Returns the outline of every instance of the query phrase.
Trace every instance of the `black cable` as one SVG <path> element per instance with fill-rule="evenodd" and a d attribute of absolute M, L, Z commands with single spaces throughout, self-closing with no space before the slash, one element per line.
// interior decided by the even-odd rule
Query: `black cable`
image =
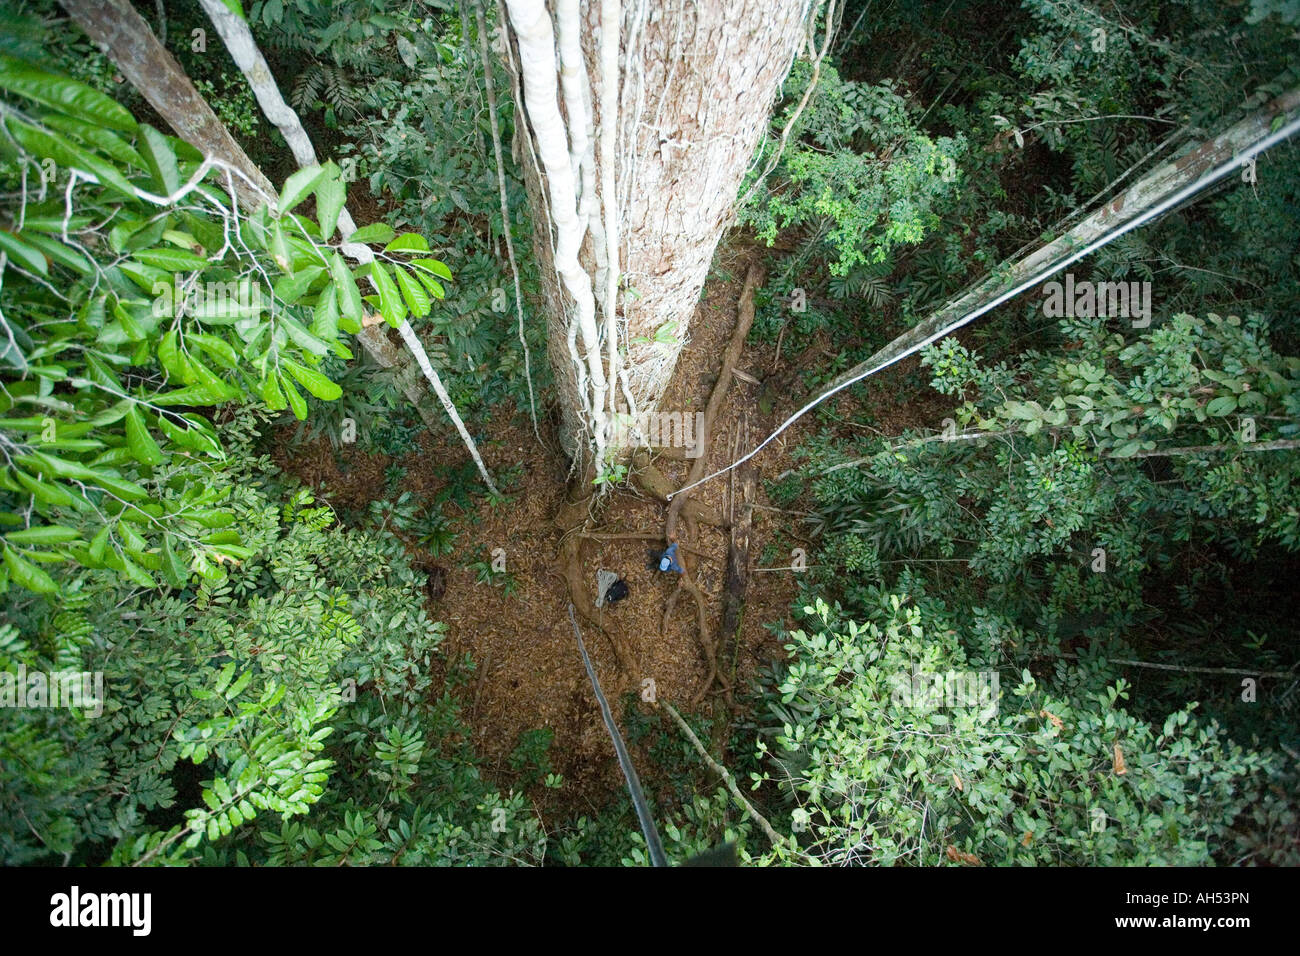
<path fill-rule="evenodd" d="M 660 838 L 650 813 L 636 773 L 602 691 L 584 645 L 574 613 L 574 607 L 570 602 L 569 613 L 582 659 L 596 696 L 603 720 L 614 745 L 619 764 L 623 772 L 642 832 L 645 838 L 652 866 L 665 867 L 670 865 L 662 846 Z"/>

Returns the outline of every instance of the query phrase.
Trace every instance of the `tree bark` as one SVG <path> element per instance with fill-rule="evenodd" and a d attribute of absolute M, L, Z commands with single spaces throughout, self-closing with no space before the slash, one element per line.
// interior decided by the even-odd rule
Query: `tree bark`
<path fill-rule="evenodd" d="M 128 0 L 60 0 L 61 4 L 82 30 L 110 57 L 121 72 L 180 137 L 208 156 L 217 158 L 239 169 L 249 181 L 234 177 L 237 200 L 251 208 L 276 196 L 276 189 L 246 154 L 195 87 L 174 57 L 157 39 L 148 24 L 136 11 Z"/>
<path fill-rule="evenodd" d="M 533 233 L 548 320 L 549 355 L 561 402 L 561 444 L 576 461 L 621 459 L 631 450 L 620 447 L 612 411 L 655 411 L 681 352 L 718 241 L 731 219 L 734 202 L 779 88 L 803 40 L 808 0 L 714 0 L 684 5 L 652 0 L 644 5 L 592 0 L 579 11 L 573 1 L 557 3 L 553 18 L 541 0 L 505 0 L 509 15 L 509 66 L 521 86 L 526 130 L 538 163 L 523 165 L 539 228 Z M 574 63 L 574 47 L 581 48 L 581 63 Z M 609 33 L 618 24 L 617 46 Z"/>

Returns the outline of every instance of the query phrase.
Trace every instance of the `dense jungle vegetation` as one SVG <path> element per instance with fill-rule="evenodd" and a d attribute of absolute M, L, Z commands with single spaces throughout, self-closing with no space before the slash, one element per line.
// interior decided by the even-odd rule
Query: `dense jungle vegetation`
<path fill-rule="evenodd" d="M 572 469 L 556 437 L 562 391 L 547 356 L 567 345 L 549 324 L 556 270 L 535 253 L 552 229 L 498 7 L 450 0 L 216 0 L 241 16 L 320 160 L 302 169 L 199 0 L 133 5 L 275 194 L 250 205 L 238 173 L 186 139 L 56 0 L 0 0 L 0 541 L 0 860 L 9 865 L 644 865 L 651 861 L 572 639 L 560 534 L 542 552 L 499 558 L 488 527 L 512 526 L 542 495 L 582 486 L 598 510 L 637 495 L 645 476 L 632 455 Z M 1300 147 L 1284 139 L 1227 176 L 1067 267 L 1071 284 L 1126 283 L 1136 319 L 1097 307 L 1047 309 L 1049 277 L 909 358 L 818 405 L 758 457 L 750 604 L 728 635 L 717 581 L 699 604 L 729 682 L 715 688 L 688 630 L 679 647 L 692 681 L 643 693 L 643 673 L 618 674 L 596 627 L 579 618 L 672 863 L 731 842 L 742 865 L 1297 865 L 1300 848 Z M 1010 284 L 1017 260 L 1063 235 L 1163 163 L 1183 162 L 1224 131 L 1283 102 L 1259 136 L 1300 116 L 1300 5 L 1288 0 L 957 0 L 808 2 L 807 32 L 744 174 L 696 319 L 654 335 L 725 344 L 747 269 L 760 276 L 734 392 L 750 439 L 710 448 L 709 471 L 728 465 L 828 386 L 982 282 Z M 495 665 L 457 630 L 490 599 L 522 650 L 545 630 L 560 649 L 512 699 L 482 687 Z M 464 424 L 462 436 L 414 364 L 377 362 L 366 333 L 399 352 L 415 338 Z M 50 706 L 30 675 L 102 674 L 98 700 Z M 571 729 L 527 711 L 560 672 L 583 688 Z M 651 500 L 643 536 L 636 548 L 662 550 L 662 504 Z M 689 411 L 705 408 L 722 345 L 692 359 L 709 363 Z M 662 601 L 630 577 L 634 604 L 659 622 Z M 624 627 L 634 650 L 658 639 Z"/>

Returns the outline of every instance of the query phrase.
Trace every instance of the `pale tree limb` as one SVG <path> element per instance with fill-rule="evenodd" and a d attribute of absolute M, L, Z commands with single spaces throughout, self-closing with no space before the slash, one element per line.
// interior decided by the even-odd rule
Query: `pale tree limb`
<path fill-rule="evenodd" d="M 513 280 L 518 327 L 518 335 L 524 355 L 525 373 L 529 397 L 531 422 L 537 441 L 541 442 L 531 376 L 531 355 L 525 336 L 521 289 L 518 268 L 512 236 L 511 221 L 505 176 L 496 97 L 493 64 L 489 52 L 485 14 L 480 0 L 474 4 L 478 34 L 480 55 L 485 75 L 485 85 L 488 104 L 505 243 Z"/>
<path fill-rule="evenodd" d="M 1110 663 L 1174 672 L 1217 674 L 1286 680 L 1300 676 L 1296 671 L 1264 671 L 1242 668 L 1210 667 L 1166 664 L 1128 659 L 1107 658 Z M 1078 659 L 1077 655 L 1065 654 L 1061 656 L 1071 659 Z"/>
<path fill-rule="evenodd" d="M 794 855 L 806 861 L 810 860 L 792 837 L 786 838 L 777 833 L 769 822 L 745 797 L 738 788 L 734 776 L 722 765 L 713 759 L 690 727 L 673 706 L 665 701 L 659 701 L 660 705 L 665 709 L 693 746 L 703 761 L 722 778 L 732 796 L 744 809 L 749 816 L 764 832 L 774 849 L 792 851 Z"/>
<path fill-rule="evenodd" d="M 286 103 L 246 21 L 228 9 L 221 0 L 199 0 L 237 65 L 249 83 L 265 116 L 278 128 L 288 144 L 298 165 L 304 167 L 316 165 L 317 157 L 311 141 L 296 112 Z M 398 331 L 458 432 L 492 494 L 500 494 L 487 471 L 476 445 L 432 364 L 422 343 L 408 322 L 404 320 Z M 357 227 L 345 208 L 338 218 L 345 253 L 366 265 L 374 261 L 373 251 L 363 244 L 346 242 Z M 386 334 L 380 325 L 365 327 L 360 335 L 375 339 Z"/>
<path fill-rule="evenodd" d="M 1100 457 L 1117 460 L 1164 457 L 1186 457 L 1203 454 L 1213 454 L 1225 452 L 1261 452 L 1300 449 L 1300 439 L 1278 439 L 1261 442 L 1239 442 L 1194 446 L 1177 446 L 1138 451 L 1127 456 L 1100 453 Z M 1010 428 L 997 431 L 961 433 L 950 436 L 936 436 L 890 445 L 889 450 L 895 450 L 938 442 L 944 443 L 985 439 L 1021 433 L 1019 429 Z M 838 470 L 855 467 L 871 462 L 875 456 L 866 456 L 828 467 L 818 474 L 828 474 Z"/>
<path fill-rule="evenodd" d="M 1201 454 L 1208 454 L 1229 451 L 1259 452 L 1281 450 L 1291 450 L 1300 448 L 1300 440 L 1289 439 L 1280 439 L 1263 442 L 1249 442 L 1212 445 L 1159 448 L 1147 451 L 1139 451 L 1130 456 L 1134 458 L 1165 457 L 1183 457 Z"/>
<path fill-rule="evenodd" d="M 556 0 L 556 19 L 558 50 L 560 61 L 560 85 L 566 114 L 571 168 L 578 177 L 578 217 L 580 230 L 590 229 L 598 260 L 603 260 L 605 240 L 595 201 L 595 155 L 593 143 L 594 132 L 591 109 L 591 93 L 580 39 L 581 21 L 579 0 Z M 597 274 L 603 270 L 603 265 L 598 261 Z"/>
<path fill-rule="evenodd" d="M 247 155 L 190 80 L 174 57 L 159 41 L 147 23 L 127 0 L 60 0 L 61 4 L 77 24 L 109 57 L 126 78 L 178 135 L 205 155 L 222 161 L 239 170 L 246 179 L 235 177 L 234 186 L 238 200 L 251 209 L 264 202 L 273 200 L 277 193 L 270 181 Z"/>
<path fill-rule="evenodd" d="M 495 496 L 500 494 L 489 474 L 479 453 L 475 442 L 468 432 L 459 414 L 439 377 L 433 368 L 422 344 L 409 322 L 403 322 L 399 329 L 402 338 L 414 355 L 426 377 L 429 381 L 475 463 L 486 485 Z"/>

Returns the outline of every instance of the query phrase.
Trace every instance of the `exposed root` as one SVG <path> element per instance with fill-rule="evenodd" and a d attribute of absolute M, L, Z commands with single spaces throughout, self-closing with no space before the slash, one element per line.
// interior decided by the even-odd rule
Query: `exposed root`
<path fill-rule="evenodd" d="M 602 541 L 635 540 L 651 540 L 662 543 L 662 534 L 654 532 L 628 532 L 602 533 L 582 531 L 578 535 L 584 539 Z M 717 560 L 715 556 L 706 551 L 687 544 L 679 544 L 679 550 L 686 551 L 707 560 Z"/>
<path fill-rule="evenodd" d="M 570 601 L 583 621 L 606 637 L 613 649 L 620 668 L 626 673 L 634 674 L 621 637 L 612 625 L 607 625 L 595 607 L 584 580 L 581 557 L 581 543 L 591 520 L 592 492 L 586 492 L 576 498 L 568 497 L 553 519 L 555 525 L 562 533 L 561 545 L 557 556 L 558 574 L 564 580 Z M 590 474 L 586 474 L 578 488 L 590 488 Z"/>
<path fill-rule="evenodd" d="M 755 314 L 754 295 L 763 278 L 762 268 L 756 264 L 750 264 L 738 304 L 736 325 L 724 355 L 720 372 L 705 409 L 699 442 L 701 454 L 694 461 L 684 484 L 690 485 L 700 480 L 707 466 L 709 444 L 716 417 L 723 404 Z M 665 527 L 665 538 L 673 541 L 678 518 L 689 501 L 689 492 L 675 493 L 671 501 Z"/>
<path fill-rule="evenodd" d="M 719 374 L 705 409 L 699 442 L 699 456 L 694 460 L 686 481 L 687 485 L 699 480 L 707 464 L 709 445 L 717 416 L 723 405 L 747 336 L 754 318 L 754 294 L 763 277 L 762 268 L 753 263 L 748 270 L 737 308 L 737 322 L 725 351 Z M 676 493 L 667 479 L 650 464 L 648 457 L 643 454 L 639 464 L 638 479 L 642 487 L 664 500 L 673 493 L 665 523 L 665 541 L 677 541 L 676 532 L 679 520 L 685 523 L 689 538 L 697 539 L 697 520 L 723 527 L 731 524 L 690 498 L 688 493 Z M 718 667 L 717 643 L 708 626 L 707 604 L 704 595 L 694 580 L 692 567 L 683 553 L 682 563 L 686 570 L 665 607 L 664 628 L 675 606 L 677 594 L 682 590 L 689 591 L 696 602 L 699 645 L 707 668 L 706 677 L 692 701 L 695 709 L 716 684 L 720 686 L 727 702 L 731 705 L 731 681 Z M 682 542 L 678 549 L 692 551 Z"/>
<path fill-rule="evenodd" d="M 633 457 L 636 485 L 663 503 L 669 503 L 668 496 L 674 493 L 678 486 L 651 463 L 649 454 L 644 451 L 639 451 Z M 726 521 L 722 516 L 712 509 L 695 501 L 686 501 L 680 511 L 684 514 L 689 514 L 700 522 L 716 527 L 726 527 Z"/>
<path fill-rule="evenodd" d="M 725 583 L 724 609 L 718 640 L 720 652 L 725 653 L 727 646 L 739 634 L 748 580 L 752 531 L 752 504 L 756 494 L 757 477 L 756 470 L 752 464 L 747 464 L 732 474 L 729 515 L 730 520 L 730 536 Z M 742 413 L 735 438 L 737 446 L 747 441 L 747 419 Z M 740 484 L 741 502 L 738 514 L 736 506 L 736 483 Z M 734 704 L 728 687 L 725 694 L 729 706 Z"/>

